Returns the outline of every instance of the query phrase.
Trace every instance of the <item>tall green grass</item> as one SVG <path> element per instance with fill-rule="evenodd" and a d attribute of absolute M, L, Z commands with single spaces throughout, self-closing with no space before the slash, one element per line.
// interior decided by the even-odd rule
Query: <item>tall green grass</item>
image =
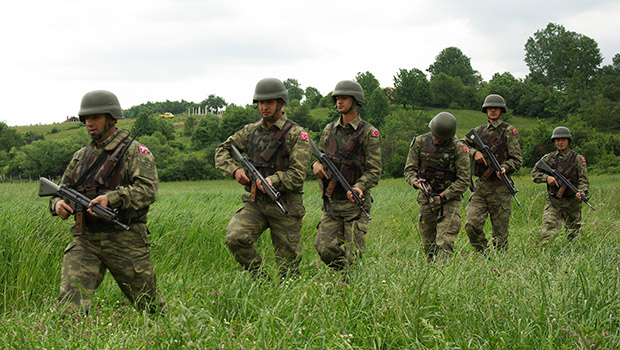
<path fill-rule="evenodd" d="M 346 274 L 332 272 L 321 263 L 313 247 L 321 203 L 316 182 L 306 182 L 304 200 L 307 211 L 302 228 L 303 244 L 302 278 L 279 282 L 268 232 L 256 243 L 272 280 L 256 280 L 239 268 L 224 243 L 225 228 L 234 211 L 241 206 L 242 187 L 229 180 L 160 184 L 159 198 L 149 213 L 153 259 L 158 278 L 158 286 L 167 302 L 166 315 L 148 316 L 131 307 L 109 275 L 94 295 L 94 305 L 88 317 L 61 318 L 52 308 L 57 297 L 62 251 L 71 239 L 68 230 L 71 224 L 49 215 L 46 199 L 36 197 L 36 183 L 0 184 L 0 348 L 145 349 L 149 348 L 251 349 L 617 349 L 620 342 L 620 237 L 618 175 L 592 178 L 592 203 L 597 210 L 584 209 L 585 232 L 573 242 L 566 242 L 564 234 L 544 250 L 538 243 L 545 187 L 531 183 L 527 177 L 515 179 L 522 208 L 513 203 L 509 251 L 484 256 L 474 253 L 464 232 L 458 236 L 456 255 L 442 267 L 425 261 L 417 228 L 418 207 L 414 200 L 414 191 L 400 179 L 383 180 L 373 194 L 374 202 L 367 240 L 368 250 L 360 264 Z"/>

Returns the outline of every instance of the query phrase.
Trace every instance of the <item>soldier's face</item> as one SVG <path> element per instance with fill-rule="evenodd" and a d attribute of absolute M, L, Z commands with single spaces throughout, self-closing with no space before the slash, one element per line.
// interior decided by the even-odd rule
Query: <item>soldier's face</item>
<path fill-rule="evenodd" d="M 570 142 L 569 143 L 569 139 L 565 138 L 557 138 L 553 140 L 557 150 L 561 152 L 567 150 Z"/>
<path fill-rule="evenodd" d="M 343 114 L 347 114 L 351 111 L 354 106 L 355 102 L 354 98 L 350 96 L 337 96 L 336 99 L 336 107 L 339 113 Z"/>
<path fill-rule="evenodd" d="M 502 109 L 498 107 L 487 107 L 486 109 L 486 113 L 489 119 L 494 121 L 495 120 L 499 119 L 502 113 Z"/>
<path fill-rule="evenodd" d="M 97 114 L 95 115 L 89 115 L 85 117 L 85 123 L 88 132 L 93 140 L 98 141 L 102 140 L 106 135 L 109 131 L 114 123 L 111 117 L 109 122 L 106 114 Z"/>
<path fill-rule="evenodd" d="M 282 110 L 280 106 L 280 101 L 276 99 L 271 99 L 273 100 L 258 101 L 258 108 L 259 112 L 263 118 L 268 121 L 272 120 L 280 114 L 281 114 Z"/>

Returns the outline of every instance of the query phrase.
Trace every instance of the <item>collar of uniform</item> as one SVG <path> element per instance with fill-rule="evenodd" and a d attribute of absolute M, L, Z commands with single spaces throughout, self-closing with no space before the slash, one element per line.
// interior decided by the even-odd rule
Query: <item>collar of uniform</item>
<path fill-rule="evenodd" d="M 358 128 L 362 120 L 360 114 L 356 114 L 358 115 L 346 125 L 348 126 L 344 126 L 344 128 L 348 127 L 350 125 L 355 131 Z M 337 124 L 338 126 L 343 127 L 342 124 L 342 114 L 341 116 L 338 123 Z"/>
<path fill-rule="evenodd" d="M 567 148 L 564 152 L 556 151 L 558 156 L 558 157 L 563 159 L 567 157 L 571 153 L 571 149 L 569 148 Z"/>
<path fill-rule="evenodd" d="M 272 125 L 277 127 L 277 128 L 281 130 L 283 128 L 285 123 L 286 123 L 287 119 L 286 113 L 283 112 L 281 117 L 273 124 Z M 261 123 L 261 125 L 264 129 L 268 129 L 266 125 L 264 119 Z"/>
<path fill-rule="evenodd" d="M 502 118 L 501 117 L 493 121 L 489 120 L 489 126 L 493 128 L 494 129 L 501 125 L 503 122 Z"/>
<path fill-rule="evenodd" d="M 100 144 L 98 145 L 93 140 L 94 148 L 102 148 L 106 151 L 112 151 L 116 149 L 120 143 L 125 137 L 129 136 L 130 132 L 126 130 L 117 129 L 113 134 L 106 139 Z"/>

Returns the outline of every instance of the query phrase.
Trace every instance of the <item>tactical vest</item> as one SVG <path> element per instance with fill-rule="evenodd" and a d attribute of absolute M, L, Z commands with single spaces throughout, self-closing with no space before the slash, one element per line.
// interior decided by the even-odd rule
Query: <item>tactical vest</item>
<path fill-rule="evenodd" d="M 266 130 L 260 126 L 256 127 L 253 132 L 249 135 L 248 144 L 248 157 L 264 178 L 271 175 L 278 171 L 285 171 L 289 165 L 289 153 L 286 144 L 286 136 L 291 128 L 296 124 L 288 119 L 281 130 L 276 127 L 271 127 L 270 130 Z"/>
<path fill-rule="evenodd" d="M 549 158 L 547 162 L 549 166 L 553 169 L 558 170 L 565 177 L 576 187 L 578 186 L 579 179 L 577 162 L 575 161 L 577 157 L 577 152 L 571 151 L 569 155 L 562 160 L 559 157 L 559 152 L 557 152 Z M 559 187 L 551 186 L 547 185 L 547 189 L 550 194 L 557 197 L 557 194 L 560 188 Z M 562 198 L 567 198 L 572 197 L 576 195 L 569 190 L 562 193 Z"/>
<path fill-rule="evenodd" d="M 508 124 L 502 123 L 495 129 L 494 133 L 489 133 L 488 124 L 479 128 L 478 134 L 485 145 L 487 145 L 495 156 L 500 164 L 501 164 L 507 159 L 508 151 L 505 134 Z M 474 173 L 477 177 L 481 177 L 489 168 L 483 163 L 479 163 L 475 162 Z M 498 180 L 497 176 L 490 176 L 488 180 Z"/>
<path fill-rule="evenodd" d="M 362 145 L 362 139 L 371 125 L 363 121 L 361 121 L 356 130 L 351 127 L 346 128 L 338 127 L 339 121 L 332 124 L 325 146 L 325 152 L 331 159 L 334 164 L 340 171 L 349 184 L 353 186 L 361 176 L 363 172 L 365 160 L 365 156 Z M 333 192 L 344 192 L 344 188 L 338 183 Z"/>
<path fill-rule="evenodd" d="M 455 138 L 451 139 L 444 143 L 435 145 L 430 133 L 423 135 L 420 139 L 420 151 L 419 155 L 420 163 L 420 176 L 426 180 L 431 186 L 434 193 L 441 193 L 455 181 L 457 177 L 456 172 L 456 158 L 455 153 L 456 147 Z"/>

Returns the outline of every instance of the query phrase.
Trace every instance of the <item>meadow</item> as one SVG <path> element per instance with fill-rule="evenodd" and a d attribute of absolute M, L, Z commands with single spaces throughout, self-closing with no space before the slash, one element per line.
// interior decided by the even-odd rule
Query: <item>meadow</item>
<path fill-rule="evenodd" d="M 135 310 L 126 300 L 109 274 L 93 297 L 94 304 L 90 314 L 64 318 L 55 309 L 63 248 L 69 243 L 71 220 L 63 221 L 48 214 L 47 199 L 37 197 L 37 183 L 0 183 L 0 347 L 8 349 L 397 349 L 618 349 L 620 342 L 620 191 L 617 186 L 620 176 L 591 177 L 591 202 L 597 210 L 583 209 L 585 225 L 582 236 L 568 243 L 563 233 L 544 249 L 538 243 L 545 189 L 525 176 L 514 178 L 522 208 L 513 203 L 508 252 L 474 253 L 463 230 L 458 237 L 456 255 L 442 266 L 427 261 L 422 251 L 417 226 L 418 207 L 414 199 L 414 190 L 401 179 L 383 179 L 373 193 L 374 202 L 367 240 L 368 250 L 362 261 L 346 274 L 331 271 L 322 264 L 314 249 L 315 228 L 320 216 L 320 200 L 316 181 L 306 182 L 304 202 L 307 211 L 302 228 L 303 256 L 300 279 L 279 281 L 268 231 L 257 244 L 271 278 L 256 280 L 238 266 L 224 243 L 225 228 L 234 211 L 241 206 L 242 187 L 230 180 L 168 183 L 160 184 L 159 197 L 149 213 L 153 260 L 160 290 L 167 303 L 166 314 L 153 316 Z"/>

